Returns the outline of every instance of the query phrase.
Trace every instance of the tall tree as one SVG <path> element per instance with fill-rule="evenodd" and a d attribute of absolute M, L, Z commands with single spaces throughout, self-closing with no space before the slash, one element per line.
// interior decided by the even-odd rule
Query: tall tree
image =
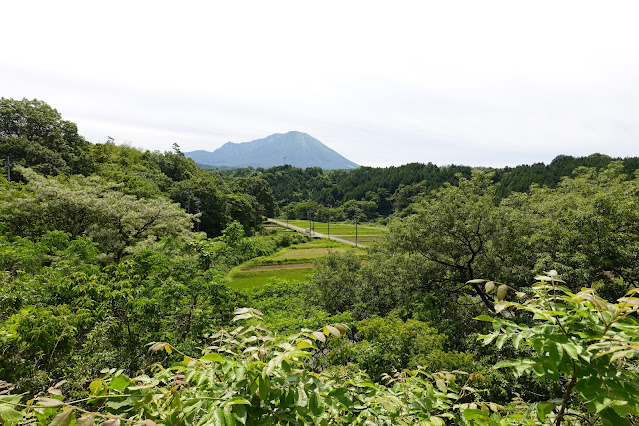
<path fill-rule="evenodd" d="M 197 219 L 199 223 L 196 227 L 199 231 L 206 232 L 209 237 L 219 236 L 229 221 L 226 198 L 227 198 L 221 189 L 223 186 L 219 179 L 211 175 L 201 174 L 195 177 L 177 182 L 171 188 L 170 194 L 172 200 L 179 202 L 184 210 L 191 214 L 198 214 L 199 218 Z"/>
<path fill-rule="evenodd" d="M 426 276 L 429 281 L 425 286 L 447 292 L 452 292 L 456 289 L 464 291 L 468 288 L 464 283 L 479 277 L 500 277 L 508 246 L 504 244 L 507 240 L 508 218 L 497 206 L 496 189 L 492 183 L 490 174 L 483 172 L 474 172 L 470 180 L 459 175 L 459 186 L 447 184 L 430 198 L 421 202 L 416 208 L 416 214 L 406 219 L 396 221 L 391 225 L 389 236 L 384 243 L 388 251 L 398 251 L 420 258 L 427 269 Z M 488 309 L 492 309 L 492 301 L 487 295 L 483 287 L 476 284 L 471 284 L 472 289 L 471 294 L 479 296 Z"/>
<path fill-rule="evenodd" d="M 2 157 L 10 156 L 12 160 L 21 165 L 33 167 L 36 171 L 46 174 L 76 173 L 87 174 L 95 170 L 88 152 L 90 144 L 78 133 L 77 126 L 73 123 L 62 119 L 60 113 L 42 101 L 25 99 L 18 101 L 12 99 L 0 98 L 0 153 Z"/>
<path fill-rule="evenodd" d="M 260 177 L 241 177 L 233 182 L 235 188 L 237 192 L 250 195 L 256 203 L 256 209 L 266 216 L 273 217 L 276 212 L 276 205 L 272 190 L 267 181 Z M 257 205 L 261 206 L 258 210 Z"/>

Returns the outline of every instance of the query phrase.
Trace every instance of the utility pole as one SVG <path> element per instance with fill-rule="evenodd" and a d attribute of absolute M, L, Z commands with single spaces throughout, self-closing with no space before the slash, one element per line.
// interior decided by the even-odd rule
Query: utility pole
<path fill-rule="evenodd" d="M 11 182 L 11 166 L 16 164 L 10 161 L 10 157 L 8 154 L 4 163 L 7 167 L 7 181 L 10 182 Z"/>
<path fill-rule="evenodd" d="M 357 208 L 354 209 L 355 213 L 355 224 L 356 228 L 355 239 L 355 246 L 358 247 L 358 220 L 361 209 Z"/>

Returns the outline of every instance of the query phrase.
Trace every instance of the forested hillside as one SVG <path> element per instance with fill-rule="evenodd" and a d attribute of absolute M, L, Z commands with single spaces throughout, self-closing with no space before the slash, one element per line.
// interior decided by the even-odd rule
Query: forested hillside
<path fill-rule="evenodd" d="M 290 166 L 280 166 L 267 169 L 251 168 L 222 171 L 225 176 L 249 176 L 260 177 L 268 182 L 282 213 L 293 219 L 309 219 L 309 211 L 319 212 L 324 219 L 329 214 L 337 220 L 353 219 L 355 210 L 361 211 L 364 218 L 370 220 L 388 217 L 393 214 L 404 216 L 413 212 L 409 205 L 421 198 L 428 197 L 436 190 L 447 184 L 457 185 L 459 176 L 470 178 L 472 169 L 467 166 L 438 166 L 433 164 L 411 163 L 402 166 L 382 168 L 360 167 L 351 171 L 325 171 L 316 167 L 303 169 Z M 639 157 L 615 159 L 605 155 L 595 154 L 586 157 L 575 157 L 560 155 L 547 165 L 541 163 L 496 169 L 484 169 L 493 171 L 492 181 L 498 184 L 496 193 L 501 199 L 513 192 L 526 192 L 533 184 L 555 188 L 563 177 L 569 177 L 578 167 L 605 168 L 614 161 L 622 161 L 624 173 L 630 176 L 639 168 Z"/>
<path fill-rule="evenodd" d="M 145 152 L 112 143 L 93 144 L 78 136 L 76 127 L 43 102 L 0 100 L 0 154 L 10 157 L 11 173 L 0 177 L 0 417 L 2 424 L 113 425 L 403 424 L 448 425 L 631 425 L 639 423 L 639 176 L 634 159 L 615 161 L 599 154 L 583 159 L 560 157 L 547 166 L 535 165 L 497 171 L 415 164 L 389 169 L 361 168 L 348 173 L 286 167 L 263 170 L 238 170 L 223 174 L 201 170 L 175 147 L 172 153 Z M 244 292 L 228 287 L 225 275 L 235 265 L 309 239 L 292 233 L 261 233 L 261 216 L 277 214 L 278 203 L 288 193 L 284 206 L 331 202 L 359 218 L 388 214 L 388 233 L 362 258 L 348 250 L 336 251 L 318 261 L 311 279 L 298 281 L 276 280 Z"/>

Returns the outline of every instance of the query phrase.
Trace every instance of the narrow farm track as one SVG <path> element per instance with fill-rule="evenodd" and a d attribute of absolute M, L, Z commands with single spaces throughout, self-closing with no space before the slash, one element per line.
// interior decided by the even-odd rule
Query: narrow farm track
<path fill-rule="evenodd" d="M 368 246 L 358 243 L 356 244 L 355 242 L 324 234 L 316 232 L 312 232 L 310 235 L 312 237 L 319 238 L 326 238 L 342 243 L 362 248 L 368 248 Z M 304 228 L 297 226 L 288 224 L 284 222 L 270 218 L 267 218 L 267 222 L 273 223 L 288 229 L 294 230 L 305 235 L 309 235 L 310 234 Z"/>

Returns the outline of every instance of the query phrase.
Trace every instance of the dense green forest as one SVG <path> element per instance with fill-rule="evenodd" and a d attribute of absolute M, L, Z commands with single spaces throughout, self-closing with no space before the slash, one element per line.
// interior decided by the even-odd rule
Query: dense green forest
<path fill-rule="evenodd" d="M 42 101 L 0 99 L 0 154 L 7 159 L 0 185 L 0 417 L 2 424 L 104 424 L 227 425 L 288 424 L 639 425 L 639 294 L 639 176 L 636 159 L 613 159 L 599 154 L 583 158 L 559 156 L 550 164 L 491 170 L 416 164 L 384 169 L 362 168 L 350 172 L 280 167 L 266 170 L 204 171 L 182 155 L 177 145 L 170 153 L 146 152 L 112 143 L 92 144 L 79 135 L 76 126 Z M 263 232 L 262 216 L 319 214 L 322 204 L 334 218 L 385 221 L 389 232 L 368 250 L 366 261 L 349 251 L 331 253 L 317 262 L 313 276 L 307 281 L 272 280 L 262 287 L 237 292 L 227 285 L 225 274 L 235 265 L 308 239 L 302 235 Z"/>
<path fill-rule="evenodd" d="M 451 165 L 440 167 L 433 164 L 412 163 L 396 167 L 378 168 L 362 167 L 349 171 L 324 171 L 318 167 L 302 169 L 286 165 L 267 169 L 253 168 L 220 171 L 224 176 L 245 177 L 260 177 L 268 183 L 282 214 L 292 219 L 309 219 L 309 211 L 316 212 L 325 220 L 329 215 L 337 220 L 352 220 L 358 211 L 362 219 L 377 220 L 393 215 L 405 216 L 413 213 L 412 204 L 422 198 L 427 197 L 447 183 L 456 185 L 460 176 L 470 178 L 472 167 Z M 630 176 L 639 168 L 639 157 L 615 159 L 605 155 L 595 154 L 585 157 L 557 156 L 548 166 L 541 163 L 498 169 L 485 169 L 493 172 L 492 181 L 497 184 L 496 194 L 502 199 L 514 192 L 526 192 L 533 184 L 555 188 L 563 177 L 569 177 L 578 167 L 589 167 L 599 170 L 607 167 L 614 161 L 622 161 L 624 173 Z"/>

